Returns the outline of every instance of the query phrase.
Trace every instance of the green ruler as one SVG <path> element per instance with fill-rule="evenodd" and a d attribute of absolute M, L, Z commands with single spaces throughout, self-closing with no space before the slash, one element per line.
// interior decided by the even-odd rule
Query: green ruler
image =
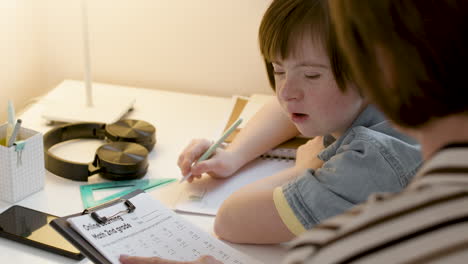
<path fill-rule="evenodd" d="M 87 208 L 93 207 L 111 200 L 118 198 L 134 191 L 138 189 L 147 190 L 152 188 L 161 186 L 175 181 L 175 178 L 165 178 L 163 179 L 152 179 L 134 180 L 120 181 L 106 182 L 94 184 L 82 185 L 80 187 L 81 196 L 84 207 Z M 121 191 L 114 194 L 108 196 L 99 200 L 94 199 L 93 191 L 106 189 L 119 188 L 123 187 L 129 187 L 126 189 Z"/>

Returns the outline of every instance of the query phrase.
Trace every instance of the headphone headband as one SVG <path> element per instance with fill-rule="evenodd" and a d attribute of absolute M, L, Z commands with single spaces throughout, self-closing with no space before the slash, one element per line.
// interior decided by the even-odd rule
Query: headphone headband
<path fill-rule="evenodd" d="M 54 145 L 62 142 L 74 139 L 85 138 L 89 138 L 104 139 L 106 134 L 102 133 L 106 125 L 103 123 L 76 123 L 74 124 L 64 125 L 51 129 L 44 137 L 44 146 L 47 150 Z"/>
<path fill-rule="evenodd" d="M 116 123 L 108 125 L 101 123 L 80 123 L 68 124 L 54 128 L 47 132 L 44 136 L 45 168 L 51 172 L 59 176 L 76 181 L 87 181 L 88 177 L 99 172 L 105 177 L 115 180 L 123 180 L 142 177 L 146 174 L 148 164 L 147 159 L 148 151 L 154 147 L 155 141 L 155 127 L 146 122 L 135 120 L 123 120 Z M 70 140 L 83 138 L 104 139 L 119 141 L 101 146 L 96 153 L 94 161 L 90 163 L 82 163 L 67 161 L 51 153 L 50 148 L 59 143 Z M 119 162 L 117 156 L 124 158 L 126 155 L 125 151 L 133 151 L 127 154 L 133 158 L 131 162 Z M 142 132 L 135 128 L 135 126 L 144 127 L 144 131 Z M 121 126 L 126 128 L 124 133 L 119 127 Z M 118 153 L 113 156 L 111 152 Z M 134 130 L 137 130 L 136 136 Z M 136 142 L 131 143 L 127 141 Z"/>

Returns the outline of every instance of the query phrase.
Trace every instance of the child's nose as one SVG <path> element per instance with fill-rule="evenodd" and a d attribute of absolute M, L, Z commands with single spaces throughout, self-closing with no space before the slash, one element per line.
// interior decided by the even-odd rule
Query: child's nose
<path fill-rule="evenodd" d="M 296 83 L 293 78 L 290 78 L 286 77 L 280 84 L 279 91 L 279 95 L 282 100 L 286 101 L 293 100 L 297 100 L 301 98 L 301 91 Z"/>

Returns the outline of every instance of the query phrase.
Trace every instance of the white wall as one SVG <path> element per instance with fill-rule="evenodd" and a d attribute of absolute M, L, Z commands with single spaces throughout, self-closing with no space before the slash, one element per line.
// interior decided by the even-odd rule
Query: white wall
<path fill-rule="evenodd" d="M 202 94 L 229 96 L 236 94 L 246 95 L 257 92 L 271 93 L 258 48 L 257 33 L 259 24 L 263 14 L 271 0 L 88 0 L 89 30 L 93 77 L 94 81 L 132 86 L 179 91 Z M 83 79 L 83 68 L 80 0 L 41 0 L 40 14 L 40 48 L 43 60 L 45 87 L 50 89 L 64 79 Z"/>
<path fill-rule="evenodd" d="M 46 92 L 41 63 L 41 58 L 38 49 L 38 37 L 36 23 L 36 3 L 40 1 L 32 0 L 1 0 L 0 3 L 0 101 L 0 124 L 6 120 L 6 112 L 8 98 L 12 100 L 18 110 L 22 108 L 33 98 Z"/>
<path fill-rule="evenodd" d="M 258 49 L 257 32 L 261 18 L 271 0 L 88 0 L 89 30 L 93 77 L 94 81 L 108 83 L 202 94 L 228 96 L 235 94 L 247 95 L 253 93 L 271 93 Z M 0 122 L 5 122 L 7 100 L 12 99 L 18 111 L 38 96 L 53 88 L 64 79 L 83 79 L 81 0 L 0 0 L 0 51 Z"/>

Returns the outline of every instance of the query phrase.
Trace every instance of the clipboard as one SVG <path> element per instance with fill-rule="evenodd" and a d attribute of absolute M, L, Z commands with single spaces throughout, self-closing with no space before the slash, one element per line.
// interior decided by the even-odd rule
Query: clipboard
<path fill-rule="evenodd" d="M 72 244 L 81 251 L 81 253 L 94 263 L 99 264 L 113 264 L 108 260 L 77 232 L 73 229 L 67 221 L 67 219 L 75 217 L 80 216 L 87 213 L 92 213 L 104 208 L 118 203 L 122 203 L 122 200 L 127 200 L 139 194 L 144 193 L 143 190 L 138 189 L 124 196 L 119 199 L 113 200 L 95 207 L 89 208 L 80 213 L 74 214 L 67 216 L 58 218 L 51 221 L 50 225 Z"/>

